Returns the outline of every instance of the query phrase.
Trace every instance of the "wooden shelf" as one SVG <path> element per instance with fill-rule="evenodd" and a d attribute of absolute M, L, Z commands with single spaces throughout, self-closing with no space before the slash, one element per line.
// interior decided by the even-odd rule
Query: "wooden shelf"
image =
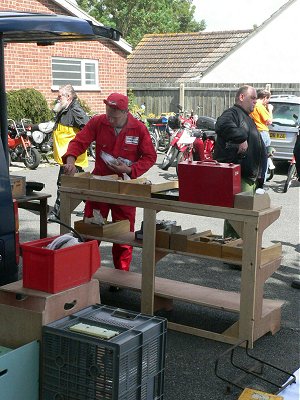
<path fill-rule="evenodd" d="M 195 304 L 236 313 L 240 313 L 240 293 L 211 288 L 193 284 L 184 283 L 164 278 L 155 277 L 155 285 L 154 294 L 159 297 L 167 298 Z M 136 291 L 141 291 L 141 279 L 142 275 L 139 273 L 129 271 L 129 272 L 106 267 L 101 267 L 93 276 L 94 279 L 98 279 L 100 283 L 108 283 L 108 284 L 124 288 L 129 288 Z M 270 312 L 281 307 L 284 302 L 275 300 L 263 299 L 263 315 L 266 315 Z"/>

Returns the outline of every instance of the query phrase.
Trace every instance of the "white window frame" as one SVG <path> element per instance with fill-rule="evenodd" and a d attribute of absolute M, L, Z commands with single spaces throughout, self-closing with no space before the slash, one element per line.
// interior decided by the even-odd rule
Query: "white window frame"
<path fill-rule="evenodd" d="M 51 60 L 51 71 L 52 83 L 53 83 L 54 79 L 53 72 L 54 74 L 53 67 L 53 61 L 56 60 L 61 60 L 73 62 L 73 61 L 80 62 L 81 81 L 81 85 L 72 85 L 76 91 L 87 91 L 100 90 L 99 84 L 99 80 L 98 71 L 99 71 L 98 60 L 88 59 L 84 59 L 65 57 L 52 57 Z M 91 64 L 95 65 L 95 84 L 90 85 L 86 84 L 85 75 L 86 69 L 85 69 L 87 64 Z M 58 90 L 60 86 L 61 86 L 67 83 L 73 83 L 66 80 L 64 81 L 62 80 L 61 84 L 57 85 L 52 84 L 52 85 L 51 89 L 54 90 Z"/>

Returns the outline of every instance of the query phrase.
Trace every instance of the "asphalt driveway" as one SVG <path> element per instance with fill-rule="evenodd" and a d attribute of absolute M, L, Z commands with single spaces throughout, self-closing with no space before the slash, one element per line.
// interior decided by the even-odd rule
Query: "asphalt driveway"
<path fill-rule="evenodd" d="M 281 330 L 274 335 L 268 334 L 256 341 L 254 348 L 250 353 L 283 369 L 293 372 L 300 367 L 299 328 L 299 290 L 291 287 L 291 283 L 299 274 L 299 200 L 300 186 L 295 181 L 287 193 L 282 193 L 287 166 L 283 164 L 277 166 L 273 180 L 267 184 L 272 206 L 283 206 L 280 218 L 266 229 L 263 239 L 263 247 L 279 242 L 283 244 L 283 258 L 281 266 L 265 283 L 265 298 L 285 300 L 282 310 Z M 165 376 L 165 400 L 183 399 L 188 400 L 211 400 L 236 399 L 241 391 L 234 388 L 230 393 L 226 393 L 226 384 L 214 374 L 215 360 L 231 346 L 226 344 L 169 330 L 168 335 Z M 225 290 L 239 291 L 240 279 L 240 272 L 225 266 L 220 262 L 190 257 L 168 255 L 157 264 L 156 274 L 158 276 Z M 217 332 L 221 332 L 234 323 L 238 316 L 230 313 L 180 302 L 174 302 L 174 311 L 167 313 L 159 313 L 173 321 Z M 54 205 L 58 167 L 54 164 L 42 163 L 36 171 L 25 170 L 20 163 L 11 167 L 11 174 L 26 176 L 27 181 L 36 181 L 45 183 L 44 191 L 53 195 L 49 200 L 50 207 Z M 222 233 L 223 221 L 212 218 L 196 217 L 172 213 L 159 213 L 159 219 L 174 219 L 185 229 L 196 226 L 198 231 L 210 229 L 217 234 Z M 126 309 L 139 311 L 140 294 L 128 290 L 112 294 L 104 284 L 101 288 L 101 301 L 105 304 L 119 306 Z M 24 210 L 20 210 L 20 241 L 30 241 L 38 238 L 39 230 L 39 219 L 37 214 Z M 174 167 L 164 172 L 156 166 L 145 175 L 154 183 L 176 178 Z M 275 393 L 276 388 L 252 377 L 243 375 L 242 386 L 251 386 Z M 221 371 L 230 381 L 241 374 L 225 359 L 220 363 Z M 104 242 L 101 246 L 102 265 L 111 266 L 111 245 Z M 141 251 L 135 248 L 131 270 L 141 272 Z M 281 385 L 288 377 L 272 369 L 266 370 L 270 377 Z M 59 226 L 55 224 L 48 224 L 48 236 L 59 234 Z M 240 349 L 236 352 L 238 361 L 248 363 L 244 350 Z M 136 229 L 139 229 L 142 217 L 141 210 L 137 210 Z M 82 218 L 73 213 L 72 220 Z M 162 161 L 162 155 L 158 155 L 158 163 Z M 82 203 L 76 211 L 84 209 Z M 90 159 L 90 170 L 94 162 Z"/>

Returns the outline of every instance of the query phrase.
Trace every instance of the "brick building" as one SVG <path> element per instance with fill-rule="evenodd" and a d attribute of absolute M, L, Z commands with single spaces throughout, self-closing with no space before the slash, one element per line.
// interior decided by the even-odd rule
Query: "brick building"
<path fill-rule="evenodd" d="M 59 86 L 65 83 L 72 83 L 80 98 L 86 102 L 93 112 L 99 113 L 104 111 L 103 99 L 107 97 L 112 91 L 127 93 L 127 56 L 131 51 L 130 45 L 123 39 L 117 42 L 104 38 L 100 40 L 85 42 L 57 43 L 50 46 L 38 46 L 34 43 L 14 44 L 8 44 L 5 48 L 5 68 L 6 90 L 16 90 L 24 88 L 33 88 L 43 93 L 50 104 L 56 97 Z M 10 10 L 60 14 L 78 17 L 91 20 L 96 24 L 100 24 L 78 7 L 75 0 L 1 0 L 0 11 Z"/>

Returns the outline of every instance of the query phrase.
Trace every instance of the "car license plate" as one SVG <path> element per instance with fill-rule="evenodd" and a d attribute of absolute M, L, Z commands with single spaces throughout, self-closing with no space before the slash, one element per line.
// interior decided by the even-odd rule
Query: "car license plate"
<path fill-rule="evenodd" d="M 282 140 L 285 140 L 286 138 L 286 133 L 270 132 L 270 138 Z"/>

